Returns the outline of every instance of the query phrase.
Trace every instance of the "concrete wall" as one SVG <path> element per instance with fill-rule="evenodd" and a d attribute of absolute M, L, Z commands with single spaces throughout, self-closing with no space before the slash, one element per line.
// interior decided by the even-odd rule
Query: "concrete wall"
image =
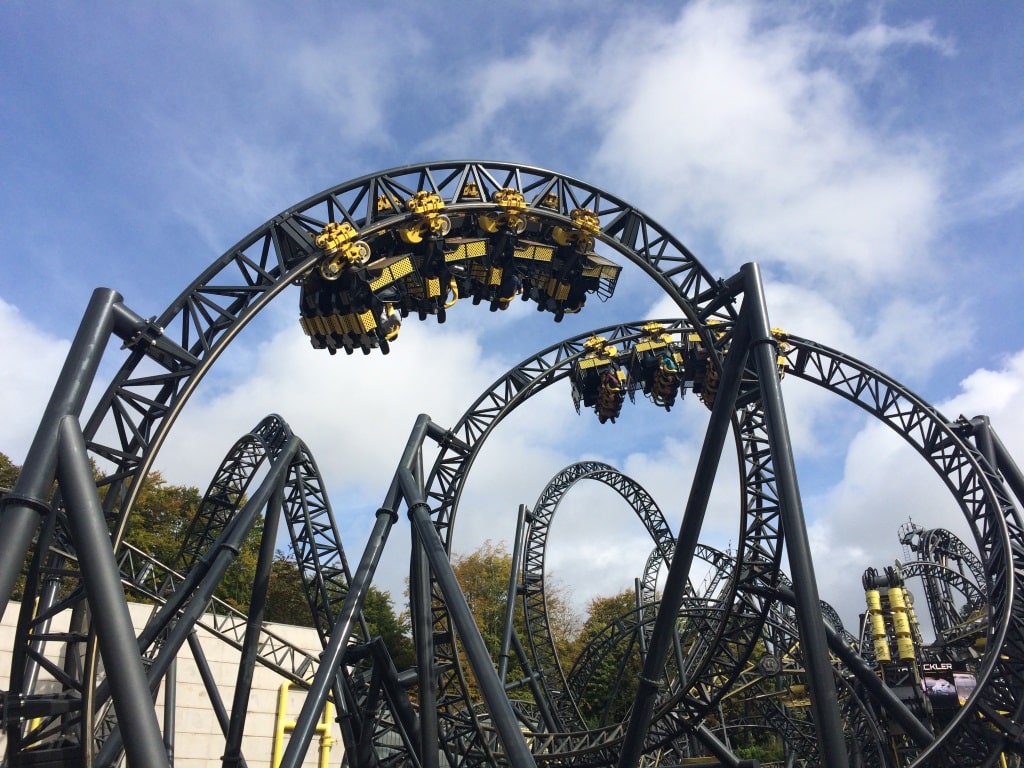
<path fill-rule="evenodd" d="M 175 711 L 174 767 L 179 768 L 219 768 L 224 744 L 224 738 L 190 650 L 186 644 L 177 658 L 177 703 Z M 249 768 L 266 768 L 270 767 L 280 688 L 285 679 L 258 663 L 255 672 L 246 722 L 243 753 Z M 226 710 L 231 710 L 239 654 L 234 648 L 200 628 L 198 632 L 206 658 L 218 682 L 218 688 Z M 19 605 L 12 602 L 5 611 L 0 628 L 0 690 L 7 690 Z M 316 657 L 321 647 L 315 629 L 273 624 L 274 633 Z M 304 700 L 304 691 L 293 686 L 289 693 L 285 719 L 295 722 Z M 343 749 L 337 724 L 331 722 L 330 765 L 340 765 Z M 150 606 L 131 604 L 130 609 L 137 628 L 145 626 L 152 610 Z M 318 765 L 318 740 L 315 736 L 303 764 L 311 768 Z M 54 688 L 53 678 L 40 678 L 40 691 Z M 157 717 L 163 722 L 163 690 L 157 701 Z M 0 749 L 5 748 L 6 737 L 0 732 Z"/>

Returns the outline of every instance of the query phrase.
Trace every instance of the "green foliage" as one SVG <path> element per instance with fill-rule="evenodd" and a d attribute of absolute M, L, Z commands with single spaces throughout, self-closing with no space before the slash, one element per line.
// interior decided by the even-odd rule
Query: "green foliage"
<path fill-rule="evenodd" d="M 283 552 L 278 551 L 272 565 L 268 588 L 265 616 L 266 621 L 302 626 L 314 627 L 314 622 L 297 564 Z"/>
<path fill-rule="evenodd" d="M 179 567 L 178 556 L 184 535 L 201 502 L 200 492 L 194 487 L 168 485 L 159 471 L 153 471 L 145 478 L 129 519 L 126 534 L 126 541 L 170 567 Z"/>
<path fill-rule="evenodd" d="M 785 756 L 785 752 L 782 740 L 778 735 L 769 731 L 763 730 L 759 733 L 752 733 L 746 730 L 737 735 L 734 731 L 730 737 L 734 753 L 738 758 L 756 760 L 765 763 L 783 762 Z"/>
<path fill-rule="evenodd" d="M 370 585 L 363 607 L 363 616 L 368 626 L 371 637 L 381 637 L 390 654 L 397 669 L 400 671 L 415 666 L 415 651 L 411 637 L 408 618 L 395 612 L 390 593 Z"/>
<path fill-rule="evenodd" d="M 581 712 L 593 727 L 623 720 L 633 702 L 642 665 L 635 634 L 631 634 L 610 648 L 609 652 L 595 657 L 597 662 L 579 701 Z M 575 646 L 576 656 L 585 652 L 588 646 L 603 633 L 608 625 L 635 609 L 635 593 L 628 589 L 614 596 L 594 598 L 588 605 L 588 616 L 576 640 Z"/>
<path fill-rule="evenodd" d="M 0 491 L 12 489 L 15 481 L 20 471 L 20 467 L 14 464 L 7 455 L 0 453 Z"/>

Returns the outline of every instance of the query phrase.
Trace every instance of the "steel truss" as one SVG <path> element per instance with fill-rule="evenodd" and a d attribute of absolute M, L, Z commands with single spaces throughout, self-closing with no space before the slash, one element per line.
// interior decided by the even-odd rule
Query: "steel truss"
<path fill-rule="evenodd" d="M 644 656 L 657 608 L 655 590 L 656 572 L 672 558 L 676 541 L 654 500 L 637 482 L 605 463 L 590 461 L 570 465 L 554 476 L 542 492 L 532 511 L 522 575 L 522 593 L 532 658 L 548 695 L 548 705 L 568 716 L 577 728 L 586 727 L 578 707 L 595 671 L 609 655 L 619 660 L 620 673 L 631 652 Z M 556 652 L 544 604 L 544 560 L 548 531 L 558 507 L 567 492 L 583 479 L 601 482 L 618 492 L 640 520 L 655 544 L 638 587 L 636 609 L 611 621 L 580 654 L 568 675 L 564 672 Z M 815 760 L 819 749 L 810 719 L 791 715 L 807 707 L 792 709 L 778 702 L 790 686 L 805 685 L 793 612 L 784 602 L 775 602 L 761 634 L 760 657 L 749 661 L 722 701 L 746 710 L 756 709 L 755 719 L 734 722 L 739 727 L 765 727 L 778 734 L 802 760 Z M 699 638 L 720 623 L 708 617 L 723 612 L 718 594 L 722 581 L 736 574 L 736 561 L 731 555 L 701 544 L 695 556 L 711 565 L 713 577 L 696 590 L 691 582 L 677 621 L 681 632 L 677 645 L 673 685 L 691 677 L 691 668 L 707 646 Z M 848 680 L 837 680 L 849 748 L 866 765 L 883 765 L 883 738 L 867 706 L 857 698 Z M 684 733 L 678 739 L 660 750 L 658 760 L 694 758 Z M 830 605 L 822 601 L 822 616 L 847 643 L 856 643 Z M 790 579 L 780 572 L 780 584 L 791 589 Z M 610 705 L 615 691 L 600 691 Z M 760 660 L 766 657 L 779 663 L 777 669 Z M 765 682 L 773 683 L 775 693 L 766 692 Z M 616 689 L 623 682 L 620 676 L 615 683 Z M 750 691 L 756 687 L 757 695 L 751 697 Z M 600 723 L 607 724 L 607 712 Z"/>
<path fill-rule="evenodd" d="M 167 763 L 139 641 L 130 625 L 120 585 L 131 550 L 123 535 L 144 480 L 184 404 L 226 347 L 267 304 L 324 262 L 316 239 L 332 224 L 348 224 L 362 236 L 384 238 L 421 226 L 423 214 L 411 204 L 421 192 L 433 195 L 454 215 L 494 217 L 498 195 L 510 190 L 522 196 L 524 215 L 571 233 L 584 209 L 596 245 L 634 262 L 675 300 L 685 320 L 665 324 L 669 332 L 697 335 L 721 384 L 656 619 L 630 721 L 591 732 L 521 734 L 495 675 L 492 682 L 444 558 L 467 474 L 483 442 L 501 420 L 533 394 L 566 377 L 570 364 L 585 353 L 584 337 L 567 340 L 525 361 L 492 385 L 451 430 L 418 423 L 356 574 L 350 577 L 326 496 L 311 456 L 297 447 L 290 455 L 304 468 L 293 486 L 265 484 L 265 503 L 299 502 L 303 529 L 292 544 L 311 578 L 311 607 L 326 647 L 307 702 L 332 693 L 356 711 L 360 687 L 338 671 L 358 630 L 360 605 L 399 504 L 409 506 L 421 563 L 411 582 L 419 659 L 419 743 L 410 735 L 405 758 L 429 766 L 442 750 L 450 765 L 613 764 L 626 768 L 700 724 L 742 676 L 780 593 L 782 540 L 789 555 L 794 613 L 811 695 L 814 735 L 829 765 L 846 766 L 846 752 L 831 655 L 809 556 L 778 378 L 779 355 L 784 355 L 786 371 L 848 399 L 895 430 L 936 470 L 964 512 L 984 576 L 988 635 L 975 692 L 946 728 L 916 752 L 913 765 L 993 764 L 1005 750 L 1021 751 L 1024 698 L 1024 536 L 1019 509 L 1024 479 L 984 421 L 950 423 L 915 395 L 863 363 L 812 342 L 771 334 L 756 265 L 746 265 L 728 281 L 715 280 L 676 238 L 635 208 L 596 187 L 549 171 L 507 163 L 463 162 L 406 166 L 341 184 L 286 210 L 246 236 L 201 273 L 160 315 L 146 320 L 126 307 L 115 292 L 100 288 L 93 296 L 14 489 L 3 499 L 0 520 L 0 593 L 8 599 L 27 556 L 28 571 L 10 687 L 2 701 L 11 767 L 49 758 L 86 765 L 117 758 L 121 746 L 96 724 L 101 700 L 113 701 L 128 763 L 147 766 Z M 726 584 L 720 608 L 704 617 L 710 641 L 689 670 L 693 684 L 665 697 L 658 693 L 678 613 L 687 598 L 688 577 L 714 472 L 729 431 L 733 431 L 743 486 L 735 575 Z M 250 503 L 238 508 L 239 490 L 257 456 L 242 450 L 223 467 L 182 552 L 183 578 L 165 598 L 201 595 L 214 580 L 192 576 L 197 553 L 211 551 L 256 512 Z M 84 425 L 79 420 L 105 345 L 112 335 L 124 342 L 125 360 Z M 475 673 L 488 684 L 486 716 L 470 701 L 453 637 L 455 629 L 466 643 Z M 380 760 L 367 723 L 348 735 L 353 759 Z M 597 330 L 624 352 L 645 331 L 636 323 Z M 428 436 L 442 447 L 430 474 L 417 470 L 419 443 Z M 305 711 L 284 760 L 294 765 L 313 721 Z M 64 689 L 56 696 L 34 690 L 39 667 L 56 676 Z M 39 716 L 60 724 L 60 738 L 25 725 Z M 69 633 L 53 634 L 52 619 L 63 612 L 72 615 Z M 100 673 L 100 658 L 120 659 Z"/>

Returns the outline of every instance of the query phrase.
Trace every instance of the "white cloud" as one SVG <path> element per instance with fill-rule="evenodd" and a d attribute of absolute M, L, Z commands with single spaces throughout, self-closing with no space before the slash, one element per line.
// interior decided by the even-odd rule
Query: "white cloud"
<path fill-rule="evenodd" d="M 896 130 L 871 119 L 865 89 L 890 73 L 893 56 L 910 48 L 948 56 L 953 48 L 925 22 L 894 26 L 875 18 L 849 33 L 838 33 L 820 18 L 791 6 L 769 8 L 746 2 L 687 3 L 673 23 L 658 24 L 643 12 L 634 12 L 609 29 L 587 29 L 567 39 L 541 32 L 510 56 L 494 59 L 481 69 L 456 135 L 492 138 L 506 119 L 531 126 L 523 116 L 555 111 L 575 153 L 593 134 L 597 150 L 579 159 L 604 186 L 653 212 L 684 239 L 692 234 L 709 246 L 697 256 L 712 273 L 731 274 L 745 261 L 759 261 L 765 273 L 772 323 L 854 355 L 896 375 L 921 383 L 939 364 L 960 352 L 974 330 L 969 320 L 948 324 L 944 344 L 912 344 L 959 308 L 935 291 L 939 273 L 930 269 L 931 245 L 943 224 L 939 211 L 945 159 L 925 135 Z M 677 314 L 666 300 L 651 315 L 657 316 Z"/>
<path fill-rule="evenodd" d="M 673 212 L 692 230 L 713 232 L 731 265 L 754 259 L 842 296 L 855 296 L 920 264 L 936 223 L 939 178 L 934 151 L 919 137 L 904 136 L 897 142 L 880 135 L 863 119 L 857 93 L 840 70 L 830 66 L 820 54 L 830 40 L 801 18 L 778 24 L 749 3 L 689 4 L 674 25 L 627 46 L 604 51 L 603 72 L 618 67 L 616 101 L 605 105 L 605 128 L 597 158 L 599 173 L 609 175 Z M 841 52 L 838 39 L 830 44 L 833 56 Z M 599 102 L 601 92 L 591 94 L 591 103 Z"/>
<path fill-rule="evenodd" d="M 366 492 L 386 488 L 418 413 L 426 413 L 442 425 L 452 422 L 466 405 L 467 393 L 481 391 L 497 373 L 484 358 L 476 340 L 465 332 L 449 333 L 444 328 L 425 330 L 421 324 L 409 320 L 388 355 L 374 354 L 334 355 L 312 349 L 297 324 L 280 329 L 247 355 L 248 373 L 238 377 L 212 398 L 199 397 L 184 410 L 174 430 L 178 438 L 164 449 L 163 459 L 184 480 L 215 466 L 235 437 L 227 437 L 224 448 L 205 444 L 197 446 L 194 438 L 204 433 L 240 437 L 268 413 L 278 412 L 313 450 L 330 484 L 354 487 Z"/>
<path fill-rule="evenodd" d="M 876 76 L 884 64 L 883 58 L 895 48 L 914 48 L 927 47 L 945 56 L 952 56 L 956 54 L 956 46 L 955 41 L 937 34 L 933 21 L 925 20 L 897 27 L 884 23 L 878 14 L 874 19 L 847 37 L 830 36 L 829 44 L 846 51 L 869 77 Z"/>
<path fill-rule="evenodd" d="M 995 430 L 1011 455 L 1024 457 L 1024 351 L 1019 351 L 1002 361 L 1002 366 L 995 370 L 982 368 L 967 376 L 961 383 L 961 392 L 939 406 L 951 419 L 962 415 L 969 419 L 981 415 L 988 416 Z"/>
<path fill-rule="evenodd" d="M 3 378 L 3 396 L 0 400 L 0 421 L 3 437 L 0 449 L 16 464 L 20 465 L 38 428 L 46 406 L 70 346 L 69 342 L 44 333 L 22 315 L 16 307 L 0 299 L 0 345 L 5 359 Z"/>

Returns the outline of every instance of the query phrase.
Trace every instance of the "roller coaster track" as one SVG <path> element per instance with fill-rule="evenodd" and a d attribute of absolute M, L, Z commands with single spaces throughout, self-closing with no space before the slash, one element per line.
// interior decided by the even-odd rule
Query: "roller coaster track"
<path fill-rule="evenodd" d="M 974 444 L 960 438 L 958 427 L 914 394 L 880 372 L 848 356 L 807 340 L 788 336 L 788 373 L 823 387 L 862 408 L 900 435 L 933 468 L 957 502 L 973 535 L 983 569 L 990 625 L 988 641 L 1002 650 L 997 654 L 987 653 L 978 668 L 976 690 L 938 738 L 915 758 L 915 765 L 991 764 L 1006 746 L 1019 750 L 1022 746 L 1021 722 L 1024 703 L 1024 601 L 1020 579 L 1024 574 L 1024 534 L 1019 511 Z M 993 728 L 1004 735 L 1005 740 L 992 738 Z"/>
<path fill-rule="evenodd" d="M 812 764 L 821 756 L 806 706 L 796 701 L 784 704 L 785 699 L 794 697 L 792 691 L 805 685 L 806 680 L 800 657 L 796 626 L 785 612 L 773 610 L 764 628 L 761 658 L 768 656 L 778 660 L 777 669 L 759 663 L 760 659 L 750 660 L 722 702 L 731 712 L 727 727 L 720 722 L 716 728 L 724 731 L 754 727 L 765 728 L 778 735 L 799 760 Z M 644 631 L 644 605 L 613 620 L 587 644 L 568 675 L 574 698 L 582 698 L 591 682 L 591 674 L 608 656 L 617 659 L 625 655 L 622 646 L 636 645 L 636 639 Z M 853 685 L 837 672 L 837 684 L 851 751 L 858 749 L 863 766 L 885 766 L 885 739 L 869 706 L 856 692 Z M 680 648 L 690 648 L 707 625 L 719 622 L 710 618 L 713 614 L 725 611 L 695 596 L 688 599 L 679 614 Z M 658 756 L 663 761 L 671 754 L 678 760 L 700 756 L 671 744 L 662 749 Z M 598 696 L 611 699 L 615 692 L 601 689 Z"/>
<path fill-rule="evenodd" d="M 916 575 L 921 577 L 924 585 L 926 601 L 935 631 L 943 635 L 951 632 L 985 605 L 985 575 L 983 565 L 979 559 L 959 537 L 944 529 L 923 529 L 912 524 L 902 526 L 900 532 L 905 554 L 917 554 L 915 558 L 908 558 L 904 569 L 913 561 Z M 967 602 L 960 611 L 954 606 L 953 589 L 966 597 Z M 957 567 L 951 574 L 952 563 Z"/>
<path fill-rule="evenodd" d="M 672 697 L 659 701 L 658 715 L 649 733 L 650 749 L 674 740 L 688 723 L 699 722 L 713 709 L 750 654 L 771 603 L 759 596 L 763 588 L 772 588 L 777 575 L 781 541 L 768 441 L 758 409 L 749 409 L 737 415 L 737 443 L 743 462 L 746 493 L 739 528 L 744 534 L 736 556 L 750 564 L 741 578 L 730 581 L 730 594 L 722 598 L 727 606 L 738 592 L 743 594 L 747 610 L 714 614 L 724 620 L 707 635 L 707 651 L 692 670 L 695 679 L 704 678 L 709 683 L 684 690 L 676 688 Z M 641 324 L 609 326 L 560 343 L 518 364 L 484 392 L 451 430 L 459 439 L 457 450 L 442 448 L 427 483 L 428 497 L 435 506 L 432 514 L 441 533 L 448 542 L 459 498 L 473 460 L 496 425 L 530 397 L 568 376 L 571 364 L 584 351 L 583 342 L 593 334 L 606 338 L 609 345 L 624 345 L 642 335 Z M 443 600 L 434 600 L 435 653 L 442 672 L 438 704 L 446 743 L 459 746 L 446 755 L 452 765 L 472 765 L 495 760 L 488 732 L 476 718 L 454 643 Z M 537 761 L 564 761 L 567 755 L 575 755 L 579 765 L 606 764 L 614 760 L 616 745 L 625 733 L 619 723 L 602 730 L 530 735 Z M 688 323 L 665 322 L 666 331 L 675 334 L 691 332 Z"/>
<path fill-rule="evenodd" d="M 371 175 L 333 187 L 283 212 L 239 241 L 201 273 L 160 315 L 149 320 L 130 315 L 134 332 L 126 341 L 127 357 L 83 429 L 90 456 L 103 474 L 97 483 L 109 522 L 113 548 L 120 549 L 126 524 L 144 479 L 176 418 L 203 377 L 231 341 L 272 300 L 313 269 L 323 254 L 313 241 L 329 222 L 350 223 L 364 235 L 398 227 L 417 218 L 403 202 L 423 190 L 439 194 L 451 212 L 491 211 L 493 192 L 510 187 L 524 194 L 529 215 L 572 227 L 571 210 L 587 207 L 600 221 L 599 241 L 634 260 L 680 301 L 682 311 L 698 323 L 698 333 L 705 333 L 700 322 L 714 318 L 725 329 L 733 318 L 731 302 L 721 302 L 715 281 L 697 260 L 666 230 L 624 202 L 591 185 L 549 171 L 506 163 L 468 162 L 409 166 Z M 25 594 L 31 603 L 44 591 L 44 599 L 35 615 L 24 613 L 19 622 L 19 635 L 33 648 L 36 634 L 45 636 L 53 613 L 71 606 L 43 590 L 46 573 L 63 574 L 63 551 L 70 541 L 62 514 L 57 527 L 48 527 L 34 550 L 41 555 Z M 66 681 L 80 698 L 92 680 L 74 681 L 77 671 Z M 20 668 L 12 673 L 16 690 L 24 683 Z M 382 197 L 392 202 L 387 208 L 377 205 Z M 52 543 L 56 551 L 42 562 Z M 85 626 L 75 626 L 73 632 L 87 631 Z"/>
<path fill-rule="evenodd" d="M 990 616 L 999 618 L 993 632 L 997 644 L 1013 650 L 1008 656 L 988 653 L 979 669 L 979 686 L 943 733 L 916 758 L 922 764 L 960 765 L 965 759 L 983 764 L 998 757 L 1005 745 L 998 740 L 993 748 L 992 729 L 1005 734 L 1011 744 L 1019 744 L 1022 697 L 1022 608 L 1014 580 L 1024 564 L 1019 513 L 1001 483 L 996 485 L 974 446 L 958 437 L 955 425 L 895 381 L 849 356 L 794 336 L 786 336 L 787 373 L 808 380 L 863 408 L 901 435 L 938 473 L 963 511 L 976 540 L 985 567 Z M 557 346 L 525 361 L 478 399 L 454 430 L 474 450 L 494 425 L 526 395 L 551 383 L 557 363 L 581 351 L 578 346 Z M 464 450 L 457 455 L 440 455 L 435 466 L 435 481 L 442 489 L 430 491 L 440 506 L 434 514 L 442 531 L 448 531 L 471 457 Z M 461 693 L 455 693 L 460 683 L 454 672 L 443 689 L 452 692 L 445 701 L 457 744 L 472 744 L 471 730 L 478 725 L 463 714 L 468 709 Z M 580 739 L 573 747 L 558 743 L 558 735 L 535 736 L 535 743 L 544 743 L 557 756 L 593 751 L 604 737 L 612 744 L 622 733 L 616 726 L 601 734 L 565 735 L 566 740 Z M 712 695 L 696 703 L 689 714 L 699 721 L 717 700 Z M 757 499 L 771 483 L 753 482 L 748 475 L 744 486 L 750 498 Z M 614 328 L 594 331 L 615 343 L 621 333 Z M 772 559 L 737 555 L 738 560 L 756 565 Z M 671 737 L 652 727 L 652 738 Z M 723 662 L 723 667 L 735 674 L 737 665 Z M 449 660 L 453 670 L 459 666 L 454 654 Z M 752 408 L 743 415 L 757 414 Z M 443 619 L 443 605 L 437 610 Z"/>
<path fill-rule="evenodd" d="M 185 576 L 131 545 L 126 543 L 120 562 L 125 588 L 138 598 L 160 606 L 166 602 L 168 594 L 173 594 Z M 316 656 L 276 633 L 266 625 L 261 625 L 260 632 L 258 662 L 282 677 L 300 686 L 308 685 L 318 665 Z M 237 650 L 241 651 L 249 620 L 246 614 L 215 596 L 196 624 Z"/>
<path fill-rule="evenodd" d="M 933 622 L 933 627 L 938 637 L 944 639 L 954 634 L 977 612 L 985 609 L 985 595 L 977 585 L 958 571 L 931 561 L 914 561 L 900 564 L 899 573 L 906 579 L 921 578 L 927 590 L 942 594 L 942 601 L 935 600 L 934 593 L 929 602 L 929 607 Z M 953 593 L 958 593 L 964 597 L 964 605 L 958 609 L 953 602 Z"/>
<path fill-rule="evenodd" d="M 448 162 L 406 166 L 341 184 L 289 208 L 242 239 L 204 270 L 160 315 L 148 320 L 134 314 L 110 291 L 111 325 L 125 343 L 125 360 L 81 430 L 89 457 L 101 471 L 97 484 L 114 554 L 124 553 L 127 522 L 158 453 L 188 399 L 229 344 L 257 314 L 292 285 L 308 276 L 325 257 L 315 240 L 329 224 L 349 224 L 363 237 L 396 236 L 421 219 L 411 201 L 420 193 L 433 193 L 453 216 L 494 215 L 496 193 L 510 189 L 523 196 L 523 216 L 568 231 L 577 225 L 576 210 L 593 213 L 596 247 L 622 255 L 654 280 L 675 302 L 686 320 L 668 324 L 670 332 L 696 334 L 718 370 L 737 335 L 740 282 L 715 280 L 675 237 L 629 204 L 589 184 L 545 170 L 507 163 Z M 933 467 L 961 508 L 978 553 L 988 614 L 986 651 L 977 666 L 977 689 L 934 741 L 915 755 L 913 765 L 992 765 L 1005 750 L 1024 751 L 1024 595 L 1024 530 L 1020 513 L 1001 480 L 963 430 L 893 380 L 849 356 L 795 336 L 779 347 L 788 375 L 804 379 L 850 401 L 893 429 Z M 4 499 L 2 522 L 30 513 L 45 518 L 33 543 L 24 539 L 30 562 L 7 703 L 10 764 L 45 745 L 24 735 L 21 719 L 39 707 L 59 715 L 82 710 L 84 718 L 65 733 L 69 741 L 90 742 L 99 653 L 81 578 L 65 566 L 76 556 L 68 513 L 62 503 L 16 492 Z M 659 701 L 643 747 L 653 751 L 704 720 L 742 673 L 773 604 L 766 595 L 778 586 L 781 532 L 776 468 L 766 425 L 771 414 L 757 396 L 757 372 L 748 368 L 732 418 L 743 490 L 736 578 L 729 581 L 715 625 L 714 643 L 692 671 L 701 684 Z M 585 352 L 579 336 L 529 358 L 495 383 L 458 422 L 431 471 L 427 495 L 439 536 L 448 546 L 465 480 L 482 443 L 504 416 L 535 393 L 567 376 L 567 366 Z M 432 621 L 442 641 L 436 647 L 440 682 L 439 711 L 443 748 L 451 766 L 488 765 L 502 761 L 501 751 L 470 701 L 453 642 L 447 606 L 435 598 Z M 347 583 L 343 551 L 312 456 L 301 455 L 309 473 L 294 493 L 315 514 L 303 537 L 292 541 L 301 567 L 315 573 L 311 603 L 322 638 L 327 636 Z M 605 765 L 613 761 L 624 730 L 619 725 L 591 732 L 529 735 L 538 762 Z M 186 562 L 205 549 L 231 516 L 231 505 L 211 496 L 182 556 Z M 51 619 L 65 610 L 74 614 L 71 628 L 60 643 L 67 666 L 52 662 Z M 31 667 L 42 665 L 56 676 L 65 691 L 56 698 L 36 695 Z M 596 330 L 624 348 L 642 332 L 638 324 Z"/>
<path fill-rule="evenodd" d="M 654 500 L 636 481 L 603 462 L 587 461 L 567 466 L 549 481 L 535 504 L 528 534 L 523 574 L 528 640 L 551 703 L 567 702 L 562 706 L 582 724 L 578 706 L 594 673 L 609 655 L 616 654 L 621 668 L 630 653 L 643 652 L 644 644 L 639 635 L 649 633 L 656 609 L 655 581 L 657 569 L 671 558 L 676 542 Z M 581 652 L 568 675 L 562 671 L 544 609 L 543 589 L 548 532 L 560 502 L 572 487 L 584 480 L 600 481 L 618 492 L 641 520 L 655 545 L 645 567 L 638 608 L 608 624 Z M 736 561 L 732 556 L 706 545 L 699 545 L 695 556 L 711 565 L 712 576 L 702 590 L 696 591 L 691 586 L 679 621 L 687 630 L 687 658 L 700 657 L 706 650 L 700 638 L 716 625 L 708 620 L 708 609 L 717 606 L 717 595 L 720 582 L 735 573 Z M 764 696 L 755 702 L 763 720 L 805 759 L 814 759 L 817 748 L 812 725 L 804 716 L 802 724 L 786 713 L 785 708 Z M 799 654 L 794 613 L 785 603 L 776 602 L 762 634 L 764 653 L 788 659 L 791 671 Z M 872 740 L 866 740 L 863 733 L 855 733 L 850 741 L 851 746 L 874 744 L 874 764 L 883 765 L 879 752 L 884 741 L 864 704 L 852 694 L 849 682 L 842 681 L 844 711 L 851 710 L 851 700 L 856 700 L 857 719 L 871 732 Z M 774 675 L 766 675 L 754 659 L 746 664 L 743 672 L 724 699 L 734 700 L 744 691 Z M 822 617 L 847 644 L 856 645 L 856 639 L 848 631 L 831 605 L 821 601 Z M 674 680 L 686 679 L 689 668 L 681 655 L 677 663 L 683 674 L 676 673 Z M 602 691 L 599 698 L 610 704 L 614 697 L 613 691 Z M 792 586 L 786 574 L 778 574 L 781 586 Z M 620 649 L 625 641 L 631 646 L 626 651 Z M 557 677 L 549 683 L 553 671 L 557 671 Z M 847 717 L 848 728 L 856 725 Z"/>
<path fill-rule="evenodd" d="M 583 480 L 601 482 L 617 492 L 638 516 L 664 560 L 670 560 L 675 538 L 653 500 L 641 486 L 612 467 L 600 462 L 589 461 L 574 464 L 564 469 L 550 480 L 532 508 L 532 518 L 527 534 L 522 576 L 526 626 L 535 669 L 545 672 L 542 676 L 548 699 L 564 725 L 583 727 L 583 720 L 574 701 L 559 695 L 557 691 L 568 691 L 567 681 L 555 647 L 555 642 L 548 619 L 546 602 L 544 558 L 550 526 L 560 501 L 572 486 Z"/>

